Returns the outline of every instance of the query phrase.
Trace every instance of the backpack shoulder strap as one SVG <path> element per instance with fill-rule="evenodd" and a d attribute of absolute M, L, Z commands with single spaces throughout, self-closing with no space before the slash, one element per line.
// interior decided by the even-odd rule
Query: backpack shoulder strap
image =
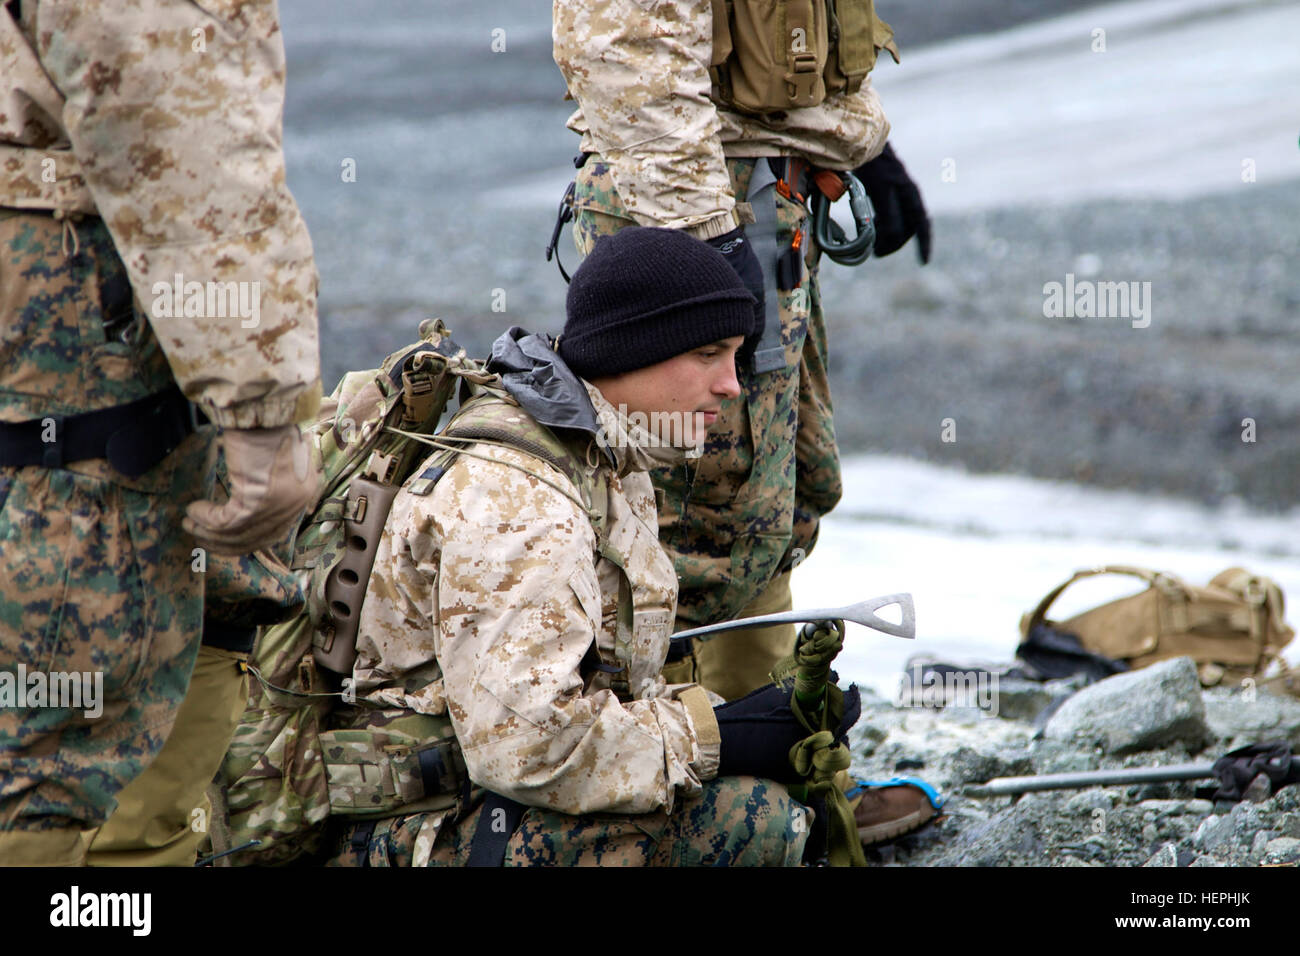
<path fill-rule="evenodd" d="M 588 515 L 599 540 L 603 544 L 608 506 L 608 485 L 597 477 L 602 472 L 590 458 L 590 442 L 575 437 L 566 440 L 538 422 L 505 396 L 491 392 L 480 394 L 464 405 L 437 438 L 455 445 L 477 443 L 500 445 L 521 451 L 550 465 L 571 481 L 581 496 L 579 503 Z M 417 494 L 428 494 L 456 456 L 467 451 L 446 450 L 444 455 L 434 457 L 409 489 Z M 545 475 L 533 475 L 540 480 L 550 483 Z"/>

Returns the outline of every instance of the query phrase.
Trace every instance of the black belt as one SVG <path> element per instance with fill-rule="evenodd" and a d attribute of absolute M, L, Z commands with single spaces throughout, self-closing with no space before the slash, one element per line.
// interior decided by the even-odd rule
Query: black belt
<path fill-rule="evenodd" d="M 129 403 L 101 410 L 66 416 L 52 415 L 17 423 L 0 423 L 0 466 L 19 467 L 38 465 L 48 468 L 63 468 L 65 463 L 89 459 L 107 459 L 114 469 L 130 478 L 140 477 L 160 462 L 201 424 L 198 410 L 175 387 Z"/>
<path fill-rule="evenodd" d="M 205 616 L 203 624 L 201 643 L 206 646 L 238 653 L 251 653 L 255 643 L 257 628 L 252 626 L 243 626 L 225 623 Z"/>

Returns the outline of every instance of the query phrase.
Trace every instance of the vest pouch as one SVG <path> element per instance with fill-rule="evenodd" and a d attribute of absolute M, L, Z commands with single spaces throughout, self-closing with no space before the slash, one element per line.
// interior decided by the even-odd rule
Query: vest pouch
<path fill-rule="evenodd" d="M 816 106 L 825 99 L 826 89 L 823 77 L 827 59 L 829 39 L 825 0 L 735 0 L 729 4 L 731 54 L 715 74 L 722 98 L 741 111 L 760 114 Z"/>
<path fill-rule="evenodd" d="M 875 15 L 873 0 L 826 0 L 829 11 L 829 35 L 832 50 L 827 62 L 824 76 L 827 94 L 843 93 L 850 94 L 857 93 L 875 63 L 878 49 L 889 49 L 897 62 L 897 51 L 894 46 L 892 29 Z"/>
<path fill-rule="evenodd" d="M 456 765 L 462 766 L 454 739 L 426 742 L 406 735 L 372 730 L 336 730 L 319 734 L 320 747 L 327 778 L 331 814 L 350 817 L 372 817 L 449 808 L 456 804 L 460 788 Z M 445 768 L 440 784 L 427 786 L 427 782 L 437 777 L 427 770 L 430 765 Z"/>

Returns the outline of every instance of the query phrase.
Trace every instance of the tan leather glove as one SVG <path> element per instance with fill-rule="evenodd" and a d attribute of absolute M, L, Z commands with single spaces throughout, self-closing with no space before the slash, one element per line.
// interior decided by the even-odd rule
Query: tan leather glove
<path fill-rule="evenodd" d="M 230 498 L 221 504 L 208 500 L 196 501 L 187 506 L 183 528 L 194 536 L 200 545 L 217 554 L 243 555 L 270 545 L 281 539 L 319 494 L 319 469 L 315 466 L 310 443 L 295 424 L 268 429 L 224 430 L 222 440 L 230 489 Z"/>

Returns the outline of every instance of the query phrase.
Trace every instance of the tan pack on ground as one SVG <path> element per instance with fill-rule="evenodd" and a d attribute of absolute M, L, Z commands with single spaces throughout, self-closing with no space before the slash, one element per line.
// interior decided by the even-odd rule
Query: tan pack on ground
<path fill-rule="evenodd" d="M 1167 658 L 1189 656 L 1197 663 L 1202 685 L 1236 684 L 1244 678 L 1261 676 L 1295 634 L 1284 620 L 1284 597 L 1276 582 L 1235 567 L 1219 573 L 1205 587 L 1191 587 L 1173 575 L 1130 566 L 1106 566 L 1081 570 L 1045 596 L 1038 606 L 1021 618 L 1021 636 L 1025 639 L 1035 625 L 1044 622 L 1057 629 L 1076 635 L 1087 650 L 1126 662 L 1133 670 Z M 1060 622 L 1047 620 L 1048 609 L 1069 586 L 1080 579 L 1103 574 L 1131 575 L 1149 583 L 1146 591 L 1107 603 Z"/>
<path fill-rule="evenodd" d="M 880 48 L 888 50 L 897 63 L 898 53 L 891 28 L 875 14 L 873 0 L 712 0 L 713 24 L 713 51 L 711 73 L 716 97 L 743 112 L 759 114 L 818 106 L 829 94 L 857 92 L 874 65 Z"/>

